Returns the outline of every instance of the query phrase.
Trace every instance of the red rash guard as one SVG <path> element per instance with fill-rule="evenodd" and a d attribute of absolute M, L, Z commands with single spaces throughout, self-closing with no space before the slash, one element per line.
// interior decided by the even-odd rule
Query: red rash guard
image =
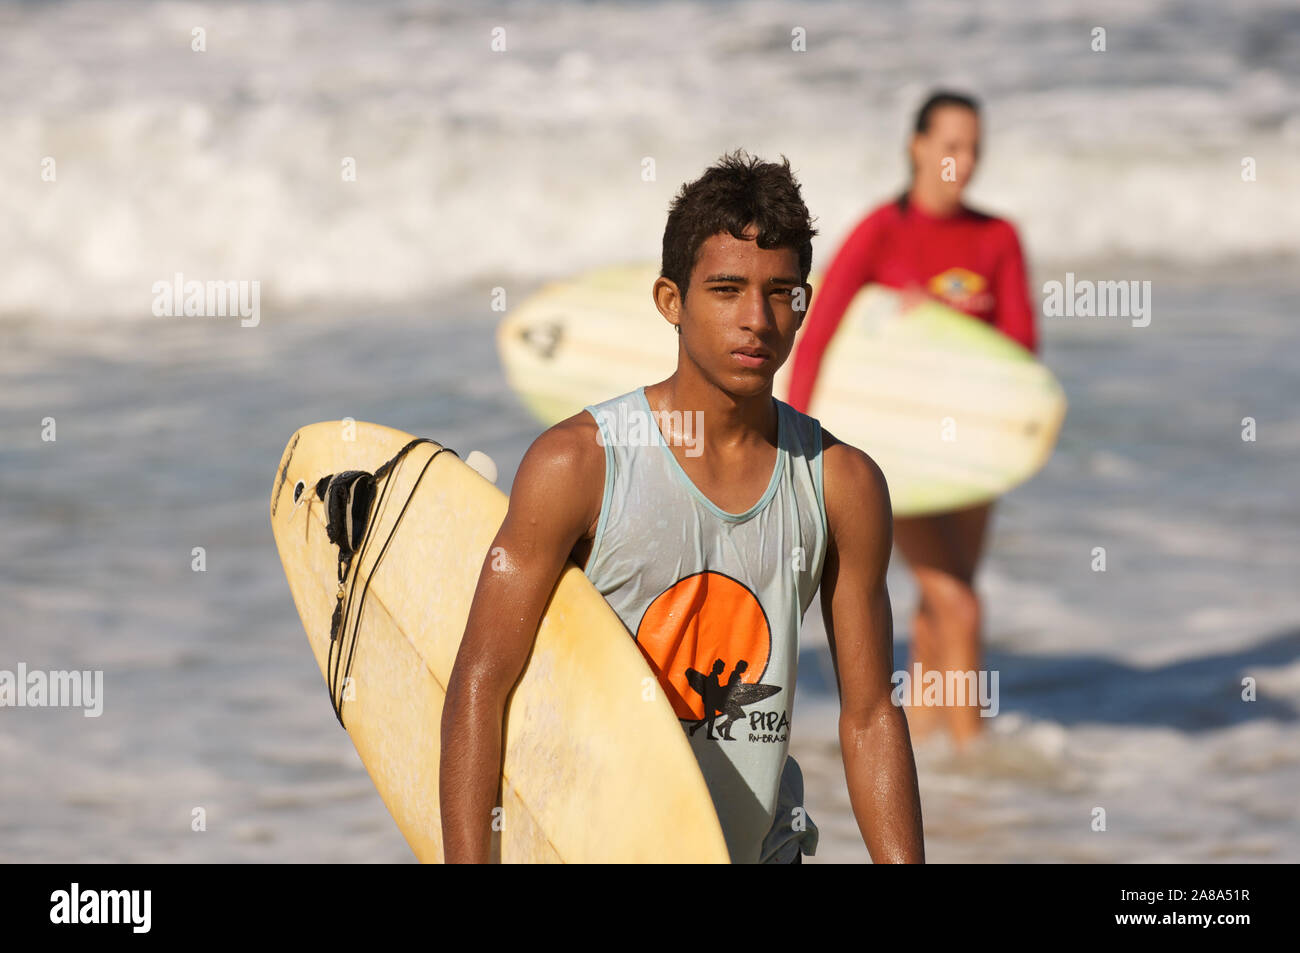
<path fill-rule="evenodd" d="M 806 413 L 825 350 L 850 303 L 865 283 L 876 283 L 899 289 L 913 287 L 953 308 L 985 321 L 1032 351 L 1037 352 L 1036 332 L 1021 249 L 1015 230 L 1008 221 L 965 208 L 947 219 L 929 215 L 909 203 L 905 211 L 893 200 L 877 208 L 859 223 L 840 249 L 812 297 L 812 304 L 794 356 L 788 405 Z"/>

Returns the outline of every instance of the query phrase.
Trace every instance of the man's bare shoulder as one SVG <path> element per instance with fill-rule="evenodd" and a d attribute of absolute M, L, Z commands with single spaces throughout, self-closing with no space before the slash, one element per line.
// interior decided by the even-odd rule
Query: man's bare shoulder
<path fill-rule="evenodd" d="M 589 412 L 581 411 L 553 425 L 536 438 L 525 455 L 525 461 L 532 457 L 536 463 L 588 471 L 604 472 L 605 452 L 600 436 L 600 428 Z"/>
<path fill-rule="evenodd" d="M 589 413 L 582 411 L 550 427 L 534 440 L 521 461 L 511 492 L 512 508 L 523 507 L 531 512 L 539 508 L 559 511 L 569 518 L 579 518 L 585 526 L 590 512 L 599 513 L 604 484 L 605 452 L 597 423 Z"/>
<path fill-rule="evenodd" d="M 823 483 L 828 526 L 832 535 L 852 530 L 874 534 L 873 525 L 888 523 L 892 528 L 892 511 L 887 481 L 883 472 L 869 454 L 855 446 L 845 443 L 823 428 Z"/>

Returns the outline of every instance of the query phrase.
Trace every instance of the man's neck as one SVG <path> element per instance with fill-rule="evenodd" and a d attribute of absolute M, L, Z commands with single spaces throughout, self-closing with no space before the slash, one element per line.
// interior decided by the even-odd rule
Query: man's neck
<path fill-rule="evenodd" d="M 680 369 L 663 383 L 645 388 L 651 408 L 658 411 L 700 412 L 700 425 L 695 437 L 712 448 L 737 448 L 752 442 L 776 442 L 777 426 L 777 410 L 769 387 L 764 393 L 750 397 L 736 398 L 702 379 L 682 374 Z"/>

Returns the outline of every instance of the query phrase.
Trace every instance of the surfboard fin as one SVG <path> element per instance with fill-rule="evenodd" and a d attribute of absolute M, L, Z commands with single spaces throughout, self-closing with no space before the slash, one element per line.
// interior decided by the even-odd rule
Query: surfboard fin
<path fill-rule="evenodd" d="M 498 471 L 495 462 L 486 454 L 478 450 L 474 450 L 469 453 L 465 461 L 466 464 L 477 472 L 491 483 L 495 484 L 498 475 Z"/>

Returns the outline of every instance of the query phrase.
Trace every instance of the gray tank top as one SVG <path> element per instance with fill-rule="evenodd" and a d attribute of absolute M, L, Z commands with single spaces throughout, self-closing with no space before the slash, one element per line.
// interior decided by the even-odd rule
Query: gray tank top
<path fill-rule="evenodd" d="M 820 422 L 773 398 L 778 411 L 778 455 L 763 497 L 742 514 L 727 513 L 708 500 L 689 479 L 662 436 L 679 434 L 687 454 L 699 453 L 693 413 L 661 424 L 641 388 L 585 408 L 597 421 L 607 460 L 599 520 L 585 572 L 625 624 L 658 677 L 688 737 L 714 801 L 733 863 L 792 862 L 796 853 L 814 854 L 818 832 L 802 807 L 802 776 L 788 752 L 801 623 L 821 578 L 827 540 Z"/>

